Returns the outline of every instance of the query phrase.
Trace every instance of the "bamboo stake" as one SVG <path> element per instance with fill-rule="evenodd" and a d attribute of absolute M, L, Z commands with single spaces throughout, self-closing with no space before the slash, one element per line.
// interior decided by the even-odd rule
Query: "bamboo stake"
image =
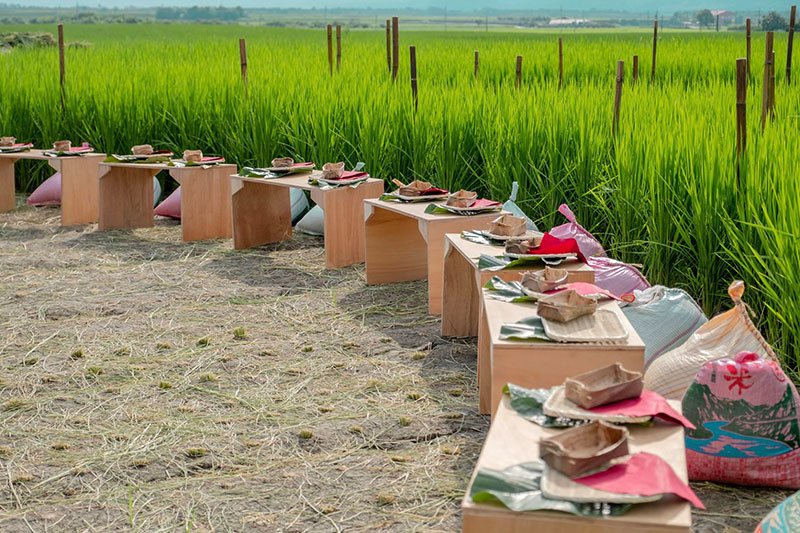
<path fill-rule="evenodd" d="M 417 72 L 416 51 L 415 46 L 410 46 L 410 65 L 411 85 L 414 104 L 414 109 L 416 113 L 418 106 L 418 97 L 417 76 Z"/>
<path fill-rule="evenodd" d="M 795 26 L 796 12 L 796 5 L 791 6 L 789 29 L 787 53 L 786 72 L 786 79 L 787 85 L 791 83 L 791 66 L 792 62 L 793 40 Z"/>
<path fill-rule="evenodd" d="M 59 60 L 60 87 L 62 112 L 65 108 L 65 59 L 63 25 L 59 23 L 58 28 L 58 38 Z"/>
<path fill-rule="evenodd" d="M 736 142 L 737 156 L 746 150 L 746 114 L 747 74 L 747 58 L 739 58 L 736 62 L 736 91 L 737 95 L 736 106 L 737 125 L 736 138 Z M 737 175 L 738 173 L 738 160 L 737 162 Z"/>
<path fill-rule="evenodd" d="M 387 69 L 390 74 L 392 69 L 391 62 L 391 46 L 390 25 L 390 21 L 388 18 L 386 21 L 386 43 L 387 65 Z"/>
<path fill-rule="evenodd" d="M 752 61 L 751 54 L 751 19 L 747 17 L 746 22 L 746 51 L 747 69 L 747 73 L 748 83 L 751 76 L 751 65 Z"/>
<path fill-rule="evenodd" d="M 559 37 L 558 42 L 559 69 L 559 91 L 562 87 L 563 79 L 563 55 L 562 38 Z"/>
<path fill-rule="evenodd" d="M 479 71 L 479 51 L 476 50 L 474 53 L 474 77 L 476 81 L 478 79 Z"/>
<path fill-rule="evenodd" d="M 328 24 L 327 27 L 327 34 L 328 56 L 330 74 L 333 75 L 333 59 L 332 36 L 332 25 Z"/>
<path fill-rule="evenodd" d="M 341 39 L 341 26 L 337 24 L 336 29 L 336 67 L 337 73 L 340 69 L 341 65 L 342 50 Z"/>
<path fill-rule="evenodd" d="M 520 89 L 521 85 L 522 62 L 522 56 L 518 55 L 516 59 L 516 88 Z"/>
<path fill-rule="evenodd" d="M 770 105 L 770 67 L 773 55 L 773 50 L 774 32 L 767 32 L 766 37 L 765 57 L 764 66 L 764 72 L 762 90 L 762 103 L 761 126 L 762 133 L 764 132 L 766 125 L 766 121 Z"/>
<path fill-rule="evenodd" d="M 624 78 L 624 61 L 617 61 L 616 78 L 616 84 L 614 102 L 614 114 L 612 130 L 613 137 L 617 135 L 619 124 L 620 111 L 622 94 L 622 90 Z"/>
<path fill-rule="evenodd" d="M 242 82 L 245 90 L 245 94 L 247 94 L 247 60 L 246 43 L 244 37 L 239 40 L 240 61 Z"/>
<path fill-rule="evenodd" d="M 770 103 L 769 101 L 770 116 L 771 120 L 775 120 L 775 73 L 776 65 L 775 52 L 773 48 L 772 55 L 770 66 L 770 82 L 769 89 L 770 93 L 769 97 Z"/>
<path fill-rule="evenodd" d="M 393 54 L 392 59 L 392 78 L 394 82 L 397 77 L 399 62 L 399 24 L 398 17 L 392 17 L 392 50 Z"/>
<path fill-rule="evenodd" d="M 658 27 L 658 22 L 657 18 L 654 22 L 653 44 L 652 51 L 652 62 L 651 79 L 651 83 L 655 82 L 656 67 L 657 49 Z"/>
<path fill-rule="evenodd" d="M 633 58 L 633 86 L 635 86 L 638 80 L 639 72 L 639 59 L 638 55 L 634 55 Z"/>

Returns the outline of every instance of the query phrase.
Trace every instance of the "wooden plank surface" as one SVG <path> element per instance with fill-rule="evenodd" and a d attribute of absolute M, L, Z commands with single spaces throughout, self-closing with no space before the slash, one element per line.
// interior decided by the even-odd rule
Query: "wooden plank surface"
<path fill-rule="evenodd" d="M 462 531 L 470 533 L 574 533 L 616 533 L 643 532 L 664 533 L 690 532 L 691 526 L 691 506 L 685 501 L 669 496 L 657 502 L 638 505 L 619 517 L 594 518 L 578 517 L 563 513 L 537 511 L 520 513 L 511 511 L 499 505 L 472 502 L 469 495 L 476 473 L 480 468 L 503 469 L 516 464 L 539 460 L 538 441 L 561 430 L 543 428 L 520 417 L 509 405 L 506 397 L 499 406 L 487 436 L 462 503 Z M 652 427 L 628 426 L 630 433 L 629 445 L 631 453 L 646 452 L 659 456 L 669 463 L 680 479 L 687 482 L 683 427 L 655 421 Z M 680 412 L 680 406 L 677 402 L 672 405 Z"/>
<path fill-rule="evenodd" d="M 371 205 L 371 200 L 364 200 L 365 216 L 365 255 L 367 284 L 372 285 L 424 279 L 427 275 L 427 245 L 419 229 L 417 220 L 396 212 Z"/>
<path fill-rule="evenodd" d="M 99 230 L 150 227 L 154 226 L 153 203 L 153 176 L 158 173 L 160 169 L 131 166 L 113 166 L 101 163 L 100 168 L 99 193 Z"/>
<path fill-rule="evenodd" d="M 105 154 L 91 154 L 86 156 L 76 157 L 52 158 L 48 160 L 50 166 L 61 172 L 61 198 L 62 226 L 68 226 L 80 224 L 89 224 L 97 222 L 99 218 L 99 165 L 104 158 Z"/>
<path fill-rule="evenodd" d="M 363 203 L 365 199 L 378 197 L 383 193 L 384 185 L 383 180 L 370 180 L 354 188 L 350 187 L 342 187 L 335 189 L 318 191 L 318 198 L 324 213 L 324 235 L 326 262 L 326 268 L 332 269 L 365 262 L 365 224 L 363 214 Z"/>
<path fill-rule="evenodd" d="M 230 176 L 231 205 L 233 241 L 235 249 L 243 249 L 286 240 L 292 237 L 290 189 L 280 186 L 274 186 L 270 183 L 257 183 L 234 176 Z"/>
<path fill-rule="evenodd" d="M 228 238 L 232 237 L 232 223 L 230 177 L 231 171 L 236 169 L 236 165 L 228 165 L 222 164 L 207 168 L 197 167 L 172 167 L 169 174 L 181 184 L 181 221 L 183 242 L 189 242 L 207 239 Z"/>
<path fill-rule="evenodd" d="M 321 190 L 318 186 L 309 184 L 308 181 L 310 177 L 321 177 L 322 172 L 317 170 L 312 172 L 307 172 L 281 178 L 273 178 L 269 179 L 250 177 L 246 177 L 237 175 L 235 176 L 243 181 L 262 184 L 269 184 L 274 186 L 289 187 L 310 191 Z M 383 183 L 383 180 L 369 177 L 366 183 Z"/>
<path fill-rule="evenodd" d="M 15 190 L 15 175 L 14 168 L 15 158 L 4 158 L 0 160 L 0 213 L 12 211 L 16 207 Z"/>
<path fill-rule="evenodd" d="M 407 203 L 392 201 L 382 201 L 378 199 L 366 200 L 367 204 L 420 220 L 432 221 L 450 219 L 478 219 L 482 217 L 491 217 L 492 220 L 506 212 L 497 211 L 482 215 L 468 216 L 455 215 L 450 213 L 442 214 L 428 214 L 423 211 L 432 203 L 442 203 L 446 200 L 442 200 L 435 202 L 411 203 Z"/>

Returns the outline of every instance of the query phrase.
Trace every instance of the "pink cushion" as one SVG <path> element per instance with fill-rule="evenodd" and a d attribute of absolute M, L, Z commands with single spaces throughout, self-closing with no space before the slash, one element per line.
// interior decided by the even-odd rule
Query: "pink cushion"
<path fill-rule="evenodd" d="M 35 206 L 59 206 L 61 203 L 61 176 L 60 171 L 56 173 L 43 182 L 27 199 L 27 204 Z"/>
<path fill-rule="evenodd" d="M 175 191 L 157 206 L 154 210 L 154 214 L 161 216 L 169 217 L 179 219 L 181 218 L 181 190 L 180 185 Z"/>

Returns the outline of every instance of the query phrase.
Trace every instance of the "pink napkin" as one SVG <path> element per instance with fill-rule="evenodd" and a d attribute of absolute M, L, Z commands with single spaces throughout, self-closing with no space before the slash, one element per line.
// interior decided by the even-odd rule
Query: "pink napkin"
<path fill-rule="evenodd" d="M 602 295 L 614 300 L 621 300 L 621 299 L 608 291 L 593 284 L 582 282 L 574 282 L 563 285 L 556 289 L 550 291 L 546 291 L 546 294 L 551 294 L 563 291 L 564 290 L 574 290 L 583 296 L 598 295 Z"/>
<path fill-rule="evenodd" d="M 533 255 L 557 255 L 571 253 L 575 253 L 582 262 L 586 262 L 585 258 L 581 252 L 577 242 L 574 238 L 561 239 L 553 236 L 546 232 L 543 236 L 539 246 L 528 251 L 527 253 Z"/>
<path fill-rule="evenodd" d="M 679 423 L 685 427 L 691 429 L 696 429 L 692 423 L 671 407 L 667 400 L 657 393 L 649 390 L 643 390 L 640 397 L 626 400 L 589 409 L 589 411 L 596 414 L 611 415 L 620 415 L 632 417 L 638 417 L 653 416 L 667 421 Z"/>
<path fill-rule="evenodd" d="M 688 501 L 697 508 L 705 509 L 704 505 L 688 485 L 680 480 L 668 463 L 659 457 L 650 453 L 642 452 L 634 455 L 624 463 L 616 465 L 602 472 L 575 479 L 575 481 L 591 488 L 619 494 L 631 494 L 647 496 L 672 493 Z"/>
<path fill-rule="evenodd" d="M 312 162 L 302 162 L 298 163 L 295 163 L 291 165 L 293 167 L 297 167 L 312 166 L 315 164 Z"/>
<path fill-rule="evenodd" d="M 368 172 L 345 171 L 340 178 L 332 178 L 332 180 L 351 180 L 360 178 L 368 175 Z"/>
<path fill-rule="evenodd" d="M 501 202 L 493 201 L 485 199 L 477 199 L 469 208 L 475 208 L 492 207 L 501 205 Z"/>
<path fill-rule="evenodd" d="M 220 157 L 203 157 L 200 162 L 207 162 L 220 161 L 224 161 L 224 158 Z"/>

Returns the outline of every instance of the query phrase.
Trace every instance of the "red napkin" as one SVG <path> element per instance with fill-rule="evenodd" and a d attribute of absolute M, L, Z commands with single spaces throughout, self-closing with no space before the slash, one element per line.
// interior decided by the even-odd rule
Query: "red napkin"
<path fill-rule="evenodd" d="M 631 494 L 648 496 L 669 493 L 674 494 L 688 501 L 698 508 L 705 509 L 704 505 L 688 485 L 683 482 L 675 473 L 668 463 L 659 457 L 650 453 L 642 452 L 634 455 L 624 463 L 612 466 L 608 470 L 573 480 L 586 486 L 596 489 L 619 494 Z"/>
<path fill-rule="evenodd" d="M 33 143 L 16 143 L 11 146 L 11 148 L 13 148 L 32 147 L 33 147 Z"/>
<path fill-rule="evenodd" d="M 301 162 L 299 163 L 295 163 L 290 166 L 294 167 L 312 166 L 315 164 L 312 162 Z"/>
<path fill-rule="evenodd" d="M 574 283 L 569 283 L 552 290 L 546 292 L 546 294 L 551 294 L 567 290 L 574 290 L 583 296 L 600 295 L 605 296 L 611 299 L 620 301 L 620 298 L 606 290 L 589 283 L 581 282 L 572 282 Z"/>
<path fill-rule="evenodd" d="M 545 233 L 539 246 L 528 251 L 528 254 L 537 255 L 558 255 L 570 253 L 576 253 L 578 257 L 582 262 L 586 262 L 585 256 L 581 252 L 577 242 L 574 238 L 562 239 L 555 237 L 548 233 Z"/>
<path fill-rule="evenodd" d="M 426 190 L 421 193 L 421 196 L 434 195 L 448 194 L 450 192 L 449 191 L 442 189 L 433 187 Z"/>
<path fill-rule="evenodd" d="M 608 415 L 621 415 L 633 417 L 638 417 L 653 416 L 671 422 L 675 422 L 680 424 L 689 429 L 697 429 L 692 423 L 672 408 L 668 402 L 658 393 L 648 390 L 643 390 L 640 397 L 626 400 L 589 409 L 592 413 Z"/>
<path fill-rule="evenodd" d="M 200 162 L 207 162 L 220 161 L 224 161 L 224 158 L 220 157 L 203 157 Z"/>
<path fill-rule="evenodd" d="M 477 199 L 473 204 L 468 207 L 475 208 L 492 207 L 501 205 L 501 202 L 493 201 L 485 199 Z"/>
<path fill-rule="evenodd" d="M 368 175 L 368 172 L 345 171 L 340 178 L 328 178 L 334 180 L 351 180 L 360 178 Z"/>

